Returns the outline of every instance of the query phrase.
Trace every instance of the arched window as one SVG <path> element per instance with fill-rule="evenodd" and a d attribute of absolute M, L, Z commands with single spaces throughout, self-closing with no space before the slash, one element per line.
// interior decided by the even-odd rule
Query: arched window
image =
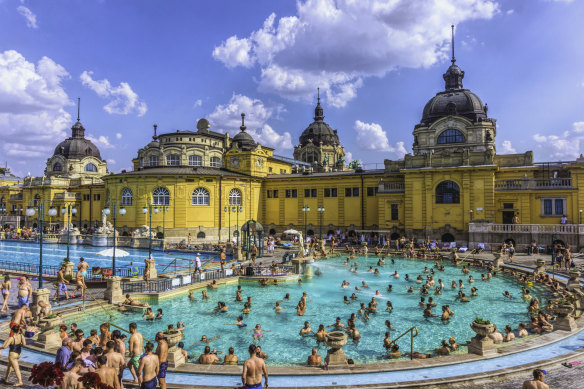
<path fill-rule="evenodd" d="M 34 207 L 39 207 L 41 202 L 41 196 L 38 194 L 37 193 L 34 197 L 33 204 Z"/>
<path fill-rule="evenodd" d="M 200 239 L 204 239 L 206 236 L 204 232 L 201 231 L 197 233 L 197 238 Z"/>
<path fill-rule="evenodd" d="M 179 166 L 180 164 L 180 156 L 177 154 L 170 154 L 166 156 L 166 162 L 168 166 Z"/>
<path fill-rule="evenodd" d="M 202 157 L 198 155 L 193 155 L 189 156 L 189 166 L 202 166 Z"/>
<path fill-rule="evenodd" d="M 436 204 L 456 204 L 460 203 L 460 191 L 459 187 L 455 182 L 451 181 L 442 181 L 436 188 Z"/>
<path fill-rule="evenodd" d="M 437 143 L 438 144 L 465 143 L 465 136 L 459 131 L 455 129 L 448 129 L 444 131 L 438 136 Z"/>
<path fill-rule="evenodd" d="M 192 205 L 209 205 L 210 203 L 210 197 L 209 192 L 207 189 L 203 188 L 198 188 L 193 191 L 192 198 Z"/>
<path fill-rule="evenodd" d="M 217 167 L 217 168 L 221 167 L 221 158 L 217 157 L 211 157 L 210 160 L 210 166 L 213 167 Z"/>
<path fill-rule="evenodd" d="M 232 189 L 229 194 L 229 205 L 234 206 L 241 206 L 242 204 L 242 199 L 241 192 L 237 189 Z"/>
<path fill-rule="evenodd" d="M 122 206 L 131 206 L 132 204 L 133 197 L 132 194 L 132 190 L 129 188 L 124 188 L 122 192 L 122 197 L 121 195 L 122 202 Z"/>
<path fill-rule="evenodd" d="M 97 167 L 92 163 L 88 163 L 87 165 L 86 163 L 84 170 L 88 172 L 97 172 Z"/>
<path fill-rule="evenodd" d="M 149 165 L 150 167 L 157 166 L 159 165 L 158 158 L 158 156 L 156 155 L 151 155 L 149 158 Z"/>
<path fill-rule="evenodd" d="M 152 204 L 155 205 L 169 205 L 170 194 L 168 189 L 167 189 L 163 187 L 159 187 L 155 189 L 154 189 L 152 197 L 153 197 L 153 201 Z"/>
<path fill-rule="evenodd" d="M 455 237 L 451 234 L 450 233 L 446 233 L 442 235 L 441 240 L 442 242 L 447 243 L 453 242 L 455 241 Z"/>
<path fill-rule="evenodd" d="M 57 162 L 53 165 L 53 171 L 62 171 L 62 167 L 61 163 Z"/>

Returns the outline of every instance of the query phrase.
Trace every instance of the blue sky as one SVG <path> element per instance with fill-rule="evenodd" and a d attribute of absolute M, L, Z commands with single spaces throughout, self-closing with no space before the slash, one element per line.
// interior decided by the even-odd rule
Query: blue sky
<path fill-rule="evenodd" d="M 456 24 L 456 62 L 465 72 L 464 84 L 489 105 L 489 116 L 497 118 L 497 153 L 534 151 L 536 161 L 573 160 L 581 153 L 584 142 L 584 26 L 581 22 L 584 6 L 583 1 L 514 0 L 365 0 L 239 1 L 235 0 L 185 1 L 0 0 L 0 143 L 0 159 L 20 175 L 41 174 L 57 143 L 69 135 L 76 116 L 76 98 L 81 97 L 81 121 L 114 172 L 129 167 L 139 148 L 149 142 L 154 122 L 162 132 L 195 129 L 196 119 L 207 117 L 216 131 L 237 133 L 240 112 L 246 112 L 248 129 L 261 144 L 276 148 L 278 154 L 290 156 L 301 132 L 312 120 L 317 90 L 320 86 L 326 121 L 337 130 L 349 156 L 368 164 L 382 164 L 384 159 L 396 159 L 411 151 L 412 132 L 428 99 L 445 87 L 441 76 L 449 65 L 450 23 Z"/>

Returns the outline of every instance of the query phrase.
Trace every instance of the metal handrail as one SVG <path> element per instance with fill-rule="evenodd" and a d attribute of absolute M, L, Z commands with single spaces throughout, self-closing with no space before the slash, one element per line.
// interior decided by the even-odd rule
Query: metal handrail
<path fill-rule="evenodd" d="M 396 343 L 399 339 L 408 333 L 410 333 L 411 337 L 410 340 L 411 346 L 410 355 L 410 359 L 413 360 L 413 338 L 417 336 L 418 334 L 418 330 L 416 326 L 413 326 L 400 335 L 389 343 L 389 347 Z M 415 329 L 415 333 L 414 335 L 414 331 Z"/>

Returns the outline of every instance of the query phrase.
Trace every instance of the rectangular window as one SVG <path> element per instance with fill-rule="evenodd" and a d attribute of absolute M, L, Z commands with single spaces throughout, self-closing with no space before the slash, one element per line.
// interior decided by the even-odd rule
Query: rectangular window
<path fill-rule="evenodd" d="M 85 201 L 89 201 L 90 199 L 90 195 L 88 194 L 84 194 L 83 196 L 83 200 Z"/>
<path fill-rule="evenodd" d="M 287 198 L 291 198 L 291 191 L 290 189 L 286 189 L 285 193 L 285 197 Z"/>
<path fill-rule="evenodd" d="M 272 173 L 273 169 L 272 167 L 269 167 L 269 172 Z"/>
<path fill-rule="evenodd" d="M 331 197 L 337 197 L 337 188 L 331 188 Z"/>
<path fill-rule="evenodd" d="M 99 201 L 100 199 L 100 194 L 94 194 L 93 198 L 95 202 L 96 201 Z"/>
<path fill-rule="evenodd" d="M 304 197 L 306 198 L 310 197 L 310 189 L 305 189 L 304 192 Z"/>
<path fill-rule="evenodd" d="M 158 166 L 158 156 L 150 156 L 149 159 L 149 166 Z"/>
<path fill-rule="evenodd" d="M 267 190 L 267 198 L 272 198 L 272 192 L 271 190 Z"/>
<path fill-rule="evenodd" d="M 351 197 L 352 193 L 352 188 L 345 188 L 345 197 Z"/>
<path fill-rule="evenodd" d="M 564 213 L 564 200 L 562 199 L 555 199 L 555 214 L 558 215 L 563 215 Z"/>
<path fill-rule="evenodd" d="M 292 198 L 297 198 L 297 189 L 292 189 Z"/>
<path fill-rule="evenodd" d="M 325 188 L 324 191 L 324 197 L 331 197 L 331 192 L 330 188 Z"/>
<path fill-rule="evenodd" d="M 359 188 L 353 188 L 353 197 L 358 197 L 359 195 Z"/>
<path fill-rule="evenodd" d="M 273 190 L 273 198 L 278 198 L 278 190 Z"/>
<path fill-rule="evenodd" d="M 391 204 L 391 220 L 398 220 L 399 216 L 398 209 L 398 204 Z"/>
<path fill-rule="evenodd" d="M 316 198 L 317 196 L 317 189 L 311 189 L 311 197 L 312 197 Z"/>
<path fill-rule="evenodd" d="M 544 199 L 543 202 L 543 214 L 546 215 L 552 215 L 552 200 L 550 199 Z"/>
<path fill-rule="evenodd" d="M 286 169 L 280 169 L 280 174 L 286 174 Z"/>
<path fill-rule="evenodd" d="M 513 209 L 513 203 L 504 203 L 503 206 L 504 209 Z"/>
<path fill-rule="evenodd" d="M 368 187 L 367 190 L 367 196 L 376 196 L 376 195 L 378 191 L 378 187 Z"/>

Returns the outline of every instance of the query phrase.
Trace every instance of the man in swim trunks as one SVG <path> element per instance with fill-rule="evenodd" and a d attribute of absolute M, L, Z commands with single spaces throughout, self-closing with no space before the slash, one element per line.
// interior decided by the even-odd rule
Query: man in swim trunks
<path fill-rule="evenodd" d="M 57 276 L 57 286 L 54 297 L 53 296 L 53 301 L 57 301 L 59 298 L 60 293 L 64 293 L 67 300 L 69 298 L 67 286 L 68 281 L 64 278 L 64 274 L 66 267 L 62 266 L 60 270 L 58 271 Z"/>
<path fill-rule="evenodd" d="M 140 389 L 156 389 L 157 385 L 157 381 L 156 378 L 159 373 L 159 363 L 157 355 L 152 353 L 154 346 L 152 343 L 148 342 L 144 348 L 146 355 L 140 359 L 139 366 L 137 370 L 138 379 L 140 384 Z"/>
<path fill-rule="evenodd" d="M 168 366 L 168 344 L 162 332 L 158 332 L 155 337 L 155 340 L 158 344 L 156 351 L 159 361 L 159 371 L 157 376 L 160 385 L 160 389 L 166 389 L 166 383 L 165 379 Z"/>
<path fill-rule="evenodd" d="M 262 373 L 265 378 L 265 387 L 268 388 L 268 374 L 267 369 L 265 363 L 263 359 L 257 357 L 256 352 L 256 346 L 252 344 L 248 350 L 251 357 L 244 362 L 242 377 L 242 382 L 245 388 L 249 389 L 262 388 Z"/>
<path fill-rule="evenodd" d="M 102 355 L 97 358 L 97 364 L 98 368 L 95 372 L 99 375 L 102 383 L 111 387 L 115 389 L 120 389 L 121 385 L 118 379 L 118 374 L 115 368 L 107 365 L 108 360 L 105 355 Z"/>
<path fill-rule="evenodd" d="M 522 388 L 523 389 L 549 389 L 549 386 L 543 382 L 544 380 L 545 371 L 540 369 L 536 369 L 533 371 L 533 375 L 534 379 L 530 380 L 524 381 Z"/>
<path fill-rule="evenodd" d="M 32 294 L 32 287 L 26 275 L 20 278 L 18 285 L 18 300 L 19 308 L 23 307 L 24 305 L 28 306 L 30 303 L 30 297 Z"/>
<path fill-rule="evenodd" d="M 128 365 L 134 379 L 132 383 L 139 384 L 139 373 L 137 372 L 140 365 L 140 357 L 142 353 L 143 345 L 143 338 L 141 334 L 137 331 L 137 323 L 130 323 L 129 327 L 129 331 L 131 334 L 129 341 L 129 350 L 130 359 Z M 158 356 L 154 356 L 156 357 L 156 376 L 158 373 Z M 153 344 L 151 349 L 153 349 Z"/>

